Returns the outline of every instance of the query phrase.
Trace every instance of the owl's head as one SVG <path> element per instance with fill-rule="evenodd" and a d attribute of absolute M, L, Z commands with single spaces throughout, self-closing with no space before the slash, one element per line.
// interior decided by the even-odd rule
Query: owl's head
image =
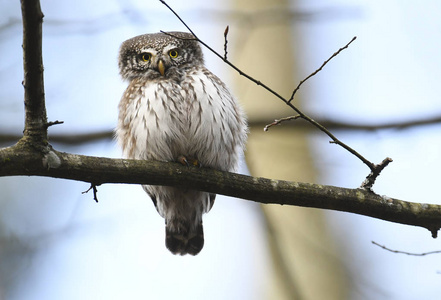
<path fill-rule="evenodd" d="M 161 79 L 175 79 L 179 80 L 187 69 L 197 66 L 203 65 L 203 57 L 200 45 L 194 38 L 193 34 L 182 32 L 168 32 L 167 34 L 161 33 L 148 34 L 137 36 L 123 42 L 120 48 L 119 59 L 119 63 L 120 73 L 123 79 L 130 80 L 137 78 L 143 78 L 148 80 Z"/>

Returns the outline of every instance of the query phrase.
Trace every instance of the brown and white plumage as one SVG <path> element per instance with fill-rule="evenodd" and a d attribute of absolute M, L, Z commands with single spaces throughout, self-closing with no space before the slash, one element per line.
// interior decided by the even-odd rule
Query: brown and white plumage
<path fill-rule="evenodd" d="M 119 58 L 120 75 L 130 83 L 119 104 L 119 117 L 116 133 L 118 144 L 122 147 L 124 156 L 128 158 L 165 161 L 185 161 L 203 166 L 226 171 L 235 171 L 245 143 L 247 128 L 244 113 L 227 87 L 221 80 L 204 67 L 202 51 L 198 43 L 190 33 L 170 32 L 141 35 L 125 41 L 121 46 Z M 214 202 L 215 195 L 203 192 L 182 188 L 144 185 L 144 189 L 152 199 L 158 212 L 166 221 L 166 247 L 175 254 L 197 254 L 202 249 L 204 242 L 202 224 L 202 214 L 210 210 Z"/>

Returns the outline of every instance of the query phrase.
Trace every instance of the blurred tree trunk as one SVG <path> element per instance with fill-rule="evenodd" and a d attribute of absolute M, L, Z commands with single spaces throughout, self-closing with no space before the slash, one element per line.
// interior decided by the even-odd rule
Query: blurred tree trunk
<path fill-rule="evenodd" d="M 264 205 L 262 209 L 267 220 L 268 240 L 273 260 L 273 275 L 269 278 L 266 299 L 346 299 L 348 294 L 348 281 L 331 236 L 327 229 L 323 212 L 319 210 L 305 208 L 271 205 Z M 237 0 L 232 3 L 234 8 L 249 15 L 243 22 L 243 26 L 230 31 L 231 38 L 229 42 L 232 61 L 252 76 L 268 85 L 282 95 L 288 97 L 301 78 L 295 78 L 296 62 L 299 58 L 293 51 L 293 43 L 301 43 L 301 37 L 295 36 L 292 30 L 292 22 L 282 13 L 290 10 L 289 1 L 279 0 L 263 0 L 253 1 L 251 6 L 249 0 Z M 295 114 L 285 104 L 256 85 L 237 75 L 235 91 L 248 114 L 250 125 L 250 132 L 246 155 L 246 160 L 252 176 L 260 176 L 270 178 L 308 182 L 316 182 L 316 172 L 310 154 L 307 133 L 285 124 L 271 129 L 264 133 L 262 123 L 271 123 L 274 119 Z M 298 97 L 295 102 L 299 105 Z"/>

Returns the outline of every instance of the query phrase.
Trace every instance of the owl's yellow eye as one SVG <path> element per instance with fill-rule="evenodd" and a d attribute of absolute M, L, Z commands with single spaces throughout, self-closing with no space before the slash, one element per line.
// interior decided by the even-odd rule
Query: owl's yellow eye
<path fill-rule="evenodd" d="M 149 61 L 151 59 L 152 55 L 149 53 L 142 53 L 141 55 L 141 59 L 145 62 Z"/>
<path fill-rule="evenodd" d="M 170 50 L 169 52 L 169 56 L 172 58 L 177 58 L 179 54 L 177 50 Z"/>

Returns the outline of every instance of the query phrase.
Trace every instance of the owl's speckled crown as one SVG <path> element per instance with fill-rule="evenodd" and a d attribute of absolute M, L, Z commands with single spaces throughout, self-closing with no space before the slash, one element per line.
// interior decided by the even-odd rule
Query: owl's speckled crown
<path fill-rule="evenodd" d="M 169 32 L 163 33 L 163 32 L 147 34 L 139 35 L 134 37 L 127 40 L 121 45 L 121 49 L 125 48 L 142 49 L 148 45 L 149 47 L 158 49 L 173 42 L 180 44 L 176 46 L 193 45 L 197 45 L 198 43 L 195 38 L 191 33 L 183 32 L 179 32 Z"/>

